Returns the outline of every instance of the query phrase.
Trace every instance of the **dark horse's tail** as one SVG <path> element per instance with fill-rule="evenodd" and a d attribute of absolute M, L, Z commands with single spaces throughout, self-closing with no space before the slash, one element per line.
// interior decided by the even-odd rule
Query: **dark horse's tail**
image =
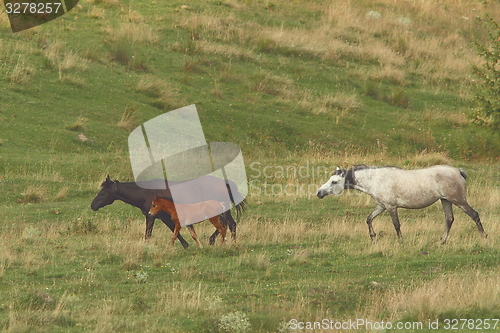
<path fill-rule="evenodd" d="M 228 181 L 226 181 L 226 185 L 230 198 L 231 201 L 235 207 L 236 211 L 236 216 L 238 220 L 240 219 L 241 215 L 246 209 L 246 198 L 243 197 L 242 194 L 237 191 L 233 192 Z M 236 202 L 240 202 L 238 204 L 234 203 Z"/>

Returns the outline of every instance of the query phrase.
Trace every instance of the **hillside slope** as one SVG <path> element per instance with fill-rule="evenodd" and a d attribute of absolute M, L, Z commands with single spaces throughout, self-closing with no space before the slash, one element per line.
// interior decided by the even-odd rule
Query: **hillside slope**
<path fill-rule="evenodd" d="M 393 156 L 404 156 L 421 152 L 439 152 L 457 159 L 483 159 L 497 156 L 500 140 L 490 133 L 470 124 L 464 114 L 470 109 L 470 90 L 474 80 L 470 76 L 470 62 L 480 62 L 469 45 L 475 40 L 486 41 L 485 33 L 474 18 L 487 12 L 494 17 L 500 10 L 490 1 L 418 1 L 401 4 L 389 0 L 369 1 L 167 1 L 136 1 L 125 4 L 114 0 L 83 1 L 71 12 L 58 20 L 21 33 L 11 34 L 5 12 L 0 12 L 0 65 L 2 102 L 0 106 L 2 159 L 23 159 L 27 155 L 54 153 L 127 153 L 126 139 L 131 128 L 155 116 L 184 105 L 197 104 L 208 141 L 231 141 L 240 145 L 246 156 L 279 156 L 291 151 L 315 150 L 330 153 L 353 151 L 366 153 L 383 152 Z M 77 138 L 81 132 L 90 140 L 84 141 Z"/>

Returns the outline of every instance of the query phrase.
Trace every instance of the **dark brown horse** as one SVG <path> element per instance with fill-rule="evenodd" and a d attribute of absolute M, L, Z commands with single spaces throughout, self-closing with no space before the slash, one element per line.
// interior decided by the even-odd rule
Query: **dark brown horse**
<path fill-rule="evenodd" d="M 156 216 L 147 216 L 155 194 L 164 198 L 173 198 L 168 187 L 164 190 L 153 190 L 139 186 L 134 182 L 121 183 L 117 181 L 112 181 L 108 175 L 105 181 L 101 184 L 102 188 L 91 203 L 91 208 L 95 211 L 114 202 L 116 200 L 120 200 L 140 209 L 146 218 L 146 225 L 145 240 L 151 237 L 155 219 L 159 218 L 174 232 L 175 225 L 170 216 L 166 213 L 162 211 Z M 237 219 L 245 209 L 246 202 L 240 193 L 229 188 L 237 188 L 231 181 L 226 181 L 226 188 L 218 186 L 210 186 L 214 184 L 220 185 L 220 179 L 210 176 L 204 176 L 203 179 L 204 188 L 209 188 L 214 192 L 221 192 L 225 191 L 225 193 L 214 193 L 221 196 L 229 194 L 231 202 L 240 202 L 234 206 L 236 207 Z M 236 239 L 236 223 L 231 214 L 230 209 L 223 213 L 222 224 L 229 226 L 233 239 Z M 193 188 L 189 193 L 190 199 L 195 201 L 200 195 L 199 189 Z M 210 244 L 213 244 L 219 232 L 216 230 L 210 238 Z M 186 248 L 188 244 L 179 233 L 178 238 L 182 245 Z M 165 180 L 154 180 L 153 182 L 165 182 Z M 172 184 L 175 182 L 167 182 Z"/>

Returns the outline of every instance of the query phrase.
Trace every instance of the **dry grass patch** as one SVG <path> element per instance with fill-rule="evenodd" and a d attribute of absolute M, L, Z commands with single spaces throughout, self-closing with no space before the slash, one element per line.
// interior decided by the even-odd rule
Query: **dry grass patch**
<path fill-rule="evenodd" d="M 103 8 L 95 6 L 92 6 L 89 11 L 88 13 L 88 17 L 96 19 L 105 19 L 106 17 L 106 10 Z"/>
<path fill-rule="evenodd" d="M 11 83 L 19 84 L 23 84 L 29 82 L 36 71 L 35 72 L 35 68 L 20 55 L 19 56 L 18 61 L 16 65 L 10 74 L 8 78 Z"/>
<path fill-rule="evenodd" d="M 371 296 L 371 302 L 365 310 L 358 314 L 360 318 L 378 318 L 381 313 L 388 314 L 388 320 L 394 322 L 403 318 L 414 318 L 425 323 L 429 318 L 436 318 L 442 314 L 455 314 L 459 316 L 471 312 L 496 312 L 500 305 L 500 278 L 494 274 L 477 271 L 477 273 L 463 276 L 459 273 L 445 274 L 435 279 L 423 283 L 415 281 L 407 286 L 374 293 Z"/>
<path fill-rule="evenodd" d="M 254 254 L 254 253 L 247 251 L 239 255 L 236 262 L 238 266 L 249 267 L 259 270 L 269 270 L 271 266 L 270 259 L 270 255 L 267 253 Z"/>
<path fill-rule="evenodd" d="M 44 42 L 42 46 L 43 50 L 43 54 L 47 59 L 49 62 L 49 66 L 53 68 L 57 68 L 60 60 L 60 55 L 64 50 L 64 45 L 62 41 L 58 40 L 52 41 L 48 41 L 48 40 Z"/>
<path fill-rule="evenodd" d="M 67 186 L 65 186 L 60 189 L 60 190 L 56 195 L 54 198 L 54 201 L 63 201 L 67 198 L 69 190 L 69 187 Z"/>
<path fill-rule="evenodd" d="M 49 68 L 53 68 L 58 70 L 59 74 L 59 79 L 62 80 L 66 77 L 62 73 L 75 69 L 78 70 L 84 70 L 88 68 L 88 60 L 80 56 L 77 52 L 65 49 L 63 42 L 58 40 L 54 41 L 47 41 L 42 45 L 43 49 L 42 53 L 48 61 L 47 64 Z"/>
<path fill-rule="evenodd" d="M 110 36 L 112 40 L 119 41 L 117 42 L 125 41 L 129 42 L 133 44 L 138 43 L 149 44 L 147 45 L 155 44 L 159 39 L 158 31 L 145 23 L 125 22 L 116 27 L 109 26 L 104 28 L 104 32 Z"/>
<path fill-rule="evenodd" d="M 376 81 L 387 80 L 391 82 L 396 85 L 402 86 L 406 84 L 406 73 L 405 71 L 391 65 L 385 65 L 381 67 L 372 70 L 369 76 L 372 81 Z"/>
<path fill-rule="evenodd" d="M 308 90 L 304 90 L 299 93 L 289 97 L 292 100 L 297 100 L 297 103 L 301 108 L 314 114 L 328 114 L 335 117 L 337 123 L 352 112 L 360 108 L 362 104 L 355 93 L 341 92 L 334 94 L 330 94 L 319 96 L 314 95 L 312 91 Z"/>
<path fill-rule="evenodd" d="M 139 81 L 136 88 L 138 91 L 143 93 L 151 97 L 161 97 L 162 91 L 167 90 L 167 85 L 166 81 L 156 77 L 152 76 L 143 76 Z"/>
<path fill-rule="evenodd" d="M 251 79 L 251 90 L 267 94 L 276 96 L 280 96 L 284 98 L 290 98 L 285 92 L 290 91 L 291 87 L 293 87 L 293 79 L 287 76 L 283 76 L 275 75 L 269 72 L 265 71 L 261 71 L 253 75 Z"/>
<path fill-rule="evenodd" d="M 72 131 L 85 131 L 86 129 L 85 123 L 86 124 L 88 120 L 88 119 L 82 116 L 79 116 L 75 121 L 74 123 L 66 125 L 66 129 Z"/>
<path fill-rule="evenodd" d="M 140 13 L 136 11 L 132 10 L 129 9 L 125 15 L 124 16 L 127 21 L 130 22 L 138 24 L 140 23 L 144 23 L 144 16 Z"/>
<path fill-rule="evenodd" d="M 131 107 L 127 107 L 117 124 L 118 127 L 128 131 L 132 130 L 135 126 L 135 122 L 137 118 L 136 111 L 135 109 Z"/>
<path fill-rule="evenodd" d="M 29 185 L 27 189 L 26 189 L 24 193 L 21 193 L 21 198 L 22 202 L 27 203 L 40 203 L 46 201 L 48 192 L 46 188 L 44 186 L 40 185 Z"/>
<path fill-rule="evenodd" d="M 2 277 L 5 272 L 18 258 L 16 254 L 6 247 L 1 246 L 3 247 L 0 247 L 0 277 Z"/>
<path fill-rule="evenodd" d="M 219 99 L 223 98 L 223 94 L 222 90 L 220 86 L 219 80 L 215 79 L 213 81 L 213 87 L 211 90 L 212 95 L 217 98 Z"/>
<path fill-rule="evenodd" d="M 118 0 L 87 0 L 85 1 L 95 5 L 103 5 L 106 7 L 115 7 L 122 6 L 121 2 Z"/>
<path fill-rule="evenodd" d="M 445 153 L 439 152 L 432 152 L 422 151 L 410 159 L 412 163 L 418 166 L 422 166 L 443 165 L 449 165 L 454 161 L 448 157 Z"/>
<path fill-rule="evenodd" d="M 250 50 L 246 48 L 233 45 L 228 45 L 216 42 L 203 40 L 198 40 L 200 41 L 196 41 L 196 50 L 202 53 L 209 54 L 215 54 L 223 56 L 230 58 L 245 59 L 254 59 L 254 53 Z M 181 45 L 179 43 L 172 45 L 172 49 L 176 50 L 180 50 L 182 49 Z"/>
<path fill-rule="evenodd" d="M 190 283 L 172 282 L 167 285 L 157 294 L 154 311 L 162 312 L 166 309 L 170 309 L 175 313 L 195 312 L 199 311 L 204 312 L 214 312 L 223 306 L 223 301 L 214 291 L 210 291 L 207 287 L 200 282 L 198 283 Z"/>
<path fill-rule="evenodd" d="M 0 27 L 4 28 L 5 29 L 10 29 L 10 23 L 8 19 L 8 17 L 3 10 L 0 10 Z M 1 43 L 0 45 L 1 47 Z"/>
<path fill-rule="evenodd" d="M 280 220 L 272 219 L 263 219 L 251 217 L 245 218 L 245 223 L 238 224 L 238 238 L 245 239 L 245 244 L 262 244 L 297 243 L 302 243 L 305 239 L 316 236 L 323 238 L 334 239 L 339 233 L 335 226 L 331 224 L 324 226 L 311 226 L 310 222 L 294 217 L 284 217 Z M 256 228 L 260 233 L 255 233 Z"/>
<path fill-rule="evenodd" d="M 160 79 L 153 76 L 143 76 L 139 81 L 136 88 L 137 90 L 154 99 L 150 104 L 155 107 L 162 110 L 170 109 L 174 109 L 179 107 L 185 104 L 183 99 L 180 96 L 177 90 L 169 87 L 166 81 Z"/>
<path fill-rule="evenodd" d="M 76 52 L 72 51 L 66 51 L 61 57 L 59 62 L 59 66 L 58 66 L 60 71 L 66 71 L 72 69 L 80 69 L 82 70 L 87 68 L 87 60 L 79 56 Z"/>
<path fill-rule="evenodd" d="M 360 108 L 361 104 L 356 94 L 350 93 L 341 92 L 334 95 L 330 94 L 322 97 L 319 102 L 320 106 L 320 110 L 323 109 L 331 109 L 341 111 L 349 111 Z"/>

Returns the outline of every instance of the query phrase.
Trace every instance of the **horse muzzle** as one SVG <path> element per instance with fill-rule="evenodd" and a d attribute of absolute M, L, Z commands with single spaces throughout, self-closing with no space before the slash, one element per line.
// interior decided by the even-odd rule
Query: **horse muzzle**
<path fill-rule="evenodd" d="M 325 197 L 327 195 L 323 192 L 325 191 L 318 191 L 317 194 L 318 198 L 321 199 Z"/>

